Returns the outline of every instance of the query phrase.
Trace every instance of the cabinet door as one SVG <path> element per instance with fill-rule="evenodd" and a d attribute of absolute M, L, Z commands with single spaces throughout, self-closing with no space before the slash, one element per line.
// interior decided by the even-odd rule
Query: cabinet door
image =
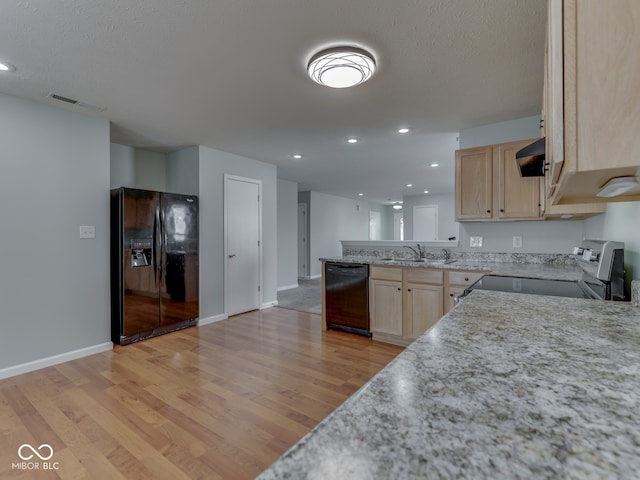
<path fill-rule="evenodd" d="M 370 301 L 371 331 L 381 333 L 402 336 L 402 282 L 372 279 L 370 282 Z"/>
<path fill-rule="evenodd" d="M 492 149 L 490 146 L 456 151 L 455 166 L 455 190 L 456 220 L 487 219 L 492 219 L 492 180 L 493 174 L 492 167 Z"/>
<path fill-rule="evenodd" d="M 408 283 L 407 288 L 406 316 L 407 320 L 406 324 L 407 330 L 405 336 L 414 339 L 419 337 L 443 316 L 443 287 L 439 286 L 422 284 Z"/>
<path fill-rule="evenodd" d="M 496 217 L 500 219 L 533 219 L 540 218 L 541 206 L 541 177 L 521 177 L 516 161 L 516 152 L 536 140 L 528 140 L 496 145 L 493 150 L 494 158 L 494 165 L 497 171 L 496 199 L 494 203 L 498 209 Z"/>
<path fill-rule="evenodd" d="M 463 295 L 465 288 L 456 286 L 450 286 L 448 289 L 448 295 L 445 300 L 446 305 L 445 314 L 455 306 L 455 298 Z"/>

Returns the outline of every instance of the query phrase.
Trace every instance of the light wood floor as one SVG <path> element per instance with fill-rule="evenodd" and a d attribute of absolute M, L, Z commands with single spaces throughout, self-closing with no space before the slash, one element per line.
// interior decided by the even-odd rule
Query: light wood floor
<path fill-rule="evenodd" d="M 400 352 L 402 348 L 376 342 L 351 334 L 321 331 L 320 316 L 279 308 L 273 308 L 237 316 L 215 324 L 191 328 L 74 361 L 0 381 L 0 479 L 60 478 L 65 479 L 232 479 L 253 478 L 272 463 Z M 57 462 L 58 470 L 45 472 L 23 471 L 11 467 L 19 461 L 17 450 L 24 442 L 34 446 L 49 444 L 55 453 L 48 463 Z"/>

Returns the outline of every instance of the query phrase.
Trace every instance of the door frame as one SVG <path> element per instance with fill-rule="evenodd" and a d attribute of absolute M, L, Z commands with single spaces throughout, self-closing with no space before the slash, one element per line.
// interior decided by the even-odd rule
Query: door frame
<path fill-rule="evenodd" d="M 262 286 L 263 268 L 263 254 L 262 249 L 263 245 L 262 230 L 262 202 L 263 198 L 262 191 L 262 181 L 260 180 L 224 173 L 224 180 L 223 220 L 224 252 L 224 308 L 225 316 L 228 317 L 229 297 L 229 267 L 228 263 L 229 259 L 228 230 L 228 194 L 230 181 L 238 181 L 256 184 L 258 187 L 258 256 L 259 293 L 258 300 L 259 304 L 257 308 L 261 309 L 263 305 L 263 290 Z"/>
<path fill-rule="evenodd" d="M 303 207 L 304 213 L 304 219 L 303 232 L 304 240 L 300 238 L 299 234 L 300 230 L 300 225 L 297 225 L 297 244 L 298 248 L 297 263 L 298 261 L 297 270 L 297 278 L 301 278 L 307 279 L 309 274 L 308 273 L 308 246 L 309 242 L 308 235 L 308 221 L 307 223 L 308 214 L 307 203 L 297 203 L 298 210 L 297 211 L 299 221 L 300 207 Z M 304 262 L 303 275 L 302 277 L 299 275 L 300 271 L 300 267 L 299 263 L 301 250 L 304 258 Z M 301 242 L 305 246 L 301 248 Z"/>

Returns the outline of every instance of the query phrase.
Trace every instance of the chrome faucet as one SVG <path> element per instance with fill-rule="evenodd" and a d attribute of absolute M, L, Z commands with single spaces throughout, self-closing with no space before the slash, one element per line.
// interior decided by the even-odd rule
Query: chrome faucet
<path fill-rule="evenodd" d="M 414 248 L 410 246 L 403 246 L 403 248 L 407 248 L 411 250 L 415 255 L 415 259 L 419 259 L 424 257 L 424 252 L 423 252 L 421 247 L 420 244 L 417 244 L 417 250 Z"/>
<path fill-rule="evenodd" d="M 442 250 L 444 257 L 445 260 L 449 260 L 451 257 L 450 252 L 446 249 L 442 249 Z"/>

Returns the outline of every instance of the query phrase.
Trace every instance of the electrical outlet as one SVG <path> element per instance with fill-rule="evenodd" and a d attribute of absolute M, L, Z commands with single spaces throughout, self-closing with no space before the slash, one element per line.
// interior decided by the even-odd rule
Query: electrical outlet
<path fill-rule="evenodd" d="M 481 236 L 471 236 L 470 239 L 470 247 L 477 248 L 482 247 L 483 237 Z"/>
<path fill-rule="evenodd" d="M 79 227 L 80 233 L 80 238 L 83 239 L 92 239 L 96 238 L 95 230 L 95 226 L 81 226 Z"/>
<path fill-rule="evenodd" d="M 513 248 L 522 248 L 522 236 L 513 236 Z"/>

